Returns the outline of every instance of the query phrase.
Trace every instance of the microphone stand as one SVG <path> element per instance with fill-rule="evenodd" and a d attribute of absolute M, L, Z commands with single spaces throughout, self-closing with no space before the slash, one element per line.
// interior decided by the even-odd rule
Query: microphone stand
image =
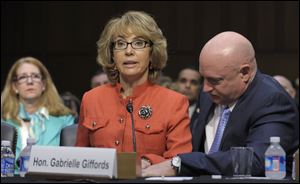
<path fill-rule="evenodd" d="M 133 149 L 135 153 L 136 151 L 136 144 L 135 129 L 134 123 L 133 110 L 133 106 L 131 98 L 126 107 L 127 110 L 130 114 L 131 115 L 132 129 Z"/>

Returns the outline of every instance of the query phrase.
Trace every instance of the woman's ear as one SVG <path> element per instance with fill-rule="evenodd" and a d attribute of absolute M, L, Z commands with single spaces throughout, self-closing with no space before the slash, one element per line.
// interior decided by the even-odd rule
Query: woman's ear
<path fill-rule="evenodd" d="M 44 92 L 46 88 L 46 84 L 44 80 L 42 84 L 43 85 L 42 88 L 43 93 Z"/>
<path fill-rule="evenodd" d="M 114 62 L 114 55 L 112 51 L 111 54 L 111 61 Z"/>
<path fill-rule="evenodd" d="M 14 83 L 13 82 L 12 87 L 14 91 L 18 96 L 19 92 L 19 91 Z"/>
<path fill-rule="evenodd" d="M 153 69 L 152 62 L 150 59 L 149 64 L 149 69 L 152 70 Z"/>

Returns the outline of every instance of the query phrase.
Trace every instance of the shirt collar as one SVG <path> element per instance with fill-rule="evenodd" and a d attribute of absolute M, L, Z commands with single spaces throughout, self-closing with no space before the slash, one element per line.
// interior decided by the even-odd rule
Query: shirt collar
<path fill-rule="evenodd" d="M 147 88 L 153 85 L 153 83 L 151 83 L 151 82 L 147 80 L 147 81 L 142 84 L 135 87 L 134 87 L 133 92 L 134 93 L 130 96 L 126 98 L 134 99 L 141 95 L 142 94 L 147 90 Z M 120 95 L 121 97 L 121 93 L 122 85 L 119 83 L 116 84 L 117 88 L 117 91 Z"/>
<path fill-rule="evenodd" d="M 231 112 L 232 112 L 234 108 L 237 103 L 237 101 L 234 102 L 228 105 L 229 108 Z"/>
<path fill-rule="evenodd" d="M 39 109 L 38 113 L 42 116 L 47 119 L 49 119 L 49 110 L 48 112 L 47 108 L 43 107 Z"/>
<path fill-rule="evenodd" d="M 30 121 L 31 117 L 30 119 L 30 114 L 27 112 L 26 111 L 24 105 L 25 104 L 20 103 L 19 112 L 19 117 L 23 120 L 28 120 Z M 42 116 L 44 118 L 49 119 L 49 111 L 46 109 L 48 108 L 42 107 L 37 111 L 32 114 L 36 114 Z"/>
<path fill-rule="evenodd" d="M 234 102 L 228 105 L 217 105 L 215 109 L 219 112 L 222 112 L 227 106 L 230 110 L 230 112 L 232 112 L 237 103 L 237 101 Z"/>

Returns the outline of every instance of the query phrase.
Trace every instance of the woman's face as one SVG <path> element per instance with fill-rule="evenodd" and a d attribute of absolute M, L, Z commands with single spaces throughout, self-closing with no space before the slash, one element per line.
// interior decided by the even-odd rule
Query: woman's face
<path fill-rule="evenodd" d="M 42 93 L 45 89 L 45 84 L 43 80 L 43 78 L 37 66 L 27 63 L 25 63 L 20 65 L 16 72 L 16 81 L 13 86 L 14 90 L 18 93 L 21 101 L 34 101 L 38 100 Z"/>
<path fill-rule="evenodd" d="M 149 41 L 141 37 L 139 37 L 134 34 L 130 34 L 125 37 L 119 36 L 114 40 L 113 55 L 113 59 L 116 64 L 117 69 L 119 72 L 121 81 L 136 82 L 138 81 L 143 82 L 148 79 L 148 69 L 151 58 L 150 57 L 151 47 Z"/>

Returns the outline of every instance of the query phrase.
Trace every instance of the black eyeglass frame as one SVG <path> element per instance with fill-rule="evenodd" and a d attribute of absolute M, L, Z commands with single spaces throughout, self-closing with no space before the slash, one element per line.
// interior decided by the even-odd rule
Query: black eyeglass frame
<path fill-rule="evenodd" d="M 135 40 L 131 42 L 127 42 L 122 40 L 122 42 L 126 43 L 126 47 L 123 49 L 119 49 L 115 48 L 116 42 L 121 41 L 119 40 L 111 43 L 111 48 L 115 50 L 124 50 L 128 48 L 128 45 L 131 45 L 132 48 L 135 49 L 143 49 L 147 47 L 148 44 L 150 48 L 151 47 L 153 46 L 153 42 L 149 40 L 150 41 L 144 40 Z M 137 42 L 137 41 L 145 43 L 144 47 L 139 48 L 135 48 L 135 46 L 133 46 L 132 43 Z"/>

